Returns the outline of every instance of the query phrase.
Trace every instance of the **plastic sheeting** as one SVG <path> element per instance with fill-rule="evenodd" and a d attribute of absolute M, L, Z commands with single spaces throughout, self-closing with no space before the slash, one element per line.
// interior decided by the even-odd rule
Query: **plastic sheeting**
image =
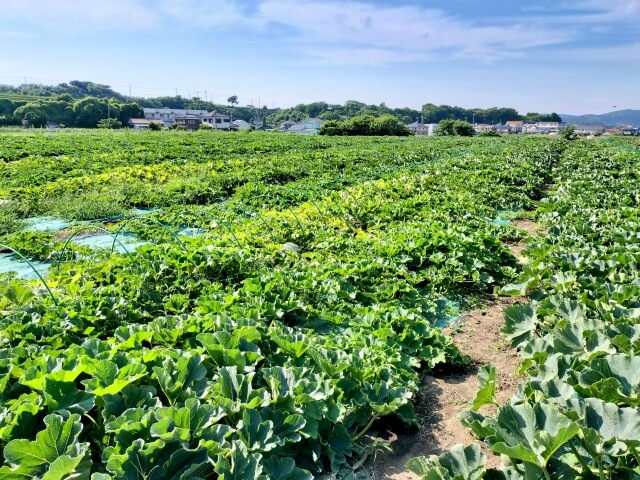
<path fill-rule="evenodd" d="M 448 299 L 444 297 L 436 301 L 437 307 L 436 305 L 435 317 L 432 322 L 437 328 L 444 328 L 461 320 L 461 316 L 459 311 L 460 309 L 460 305 L 459 301 Z"/>
<path fill-rule="evenodd" d="M 26 219 L 28 226 L 26 229 L 32 231 L 58 231 L 68 227 L 72 225 L 72 223 L 53 217 L 46 216 L 44 217 L 34 217 Z"/>
<path fill-rule="evenodd" d="M 110 250 L 113 247 L 114 252 L 123 253 L 126 251 L 131 252 L 140 246 L 149 244 L 149 242 L 139 241 L 135 235 L 123 233 L 119 235 L 115 241 L 113 236 L 107 234 L 89 235 L 73 238 L 73 242 L 79 245 L 88 246 L 92 248 L 106 248 Z"/>
<path fill-rule="evenodd" d="M 27 262 L 12 254 L 4 253 L 0 255 L 0 274 L 14 272 L 18 278 L 31 279 L 36 279 L 37 275 Z M 31 263 L 41 275 L 46 274 L 50 266 L 49 262 L 31 261 Z"/>
<path fill-rule="evenodd" d="M 178 235 L 181 235 L 193 238 L 200 236 L 208 232 L 207 231 L 207 230 L 199 228 L 194 228 L 188 227 L 190 228 L 184 228 L 178 231 Z"/>

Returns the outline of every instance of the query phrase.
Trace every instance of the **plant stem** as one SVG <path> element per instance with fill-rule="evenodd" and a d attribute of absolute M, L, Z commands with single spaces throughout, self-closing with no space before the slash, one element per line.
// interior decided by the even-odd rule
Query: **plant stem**
<path fill-rule="evenodd" d="M 573 452 L 579 462 L 582 466 L 585 472 L 586 473 L 591 471 L 591 469 L 589 466 L 578 452 L 576 448 L 571 441 L 568 444 L 570 448 Z"/>
<path fill-rule="evenodd" d="M 365 426 L 361 432 L 356 435 L 353 439 L 354 442 L 360 439 L 370 428 L 373 424 L 378 418 L 377 416 L 373 416 L 371 419 Z"/>

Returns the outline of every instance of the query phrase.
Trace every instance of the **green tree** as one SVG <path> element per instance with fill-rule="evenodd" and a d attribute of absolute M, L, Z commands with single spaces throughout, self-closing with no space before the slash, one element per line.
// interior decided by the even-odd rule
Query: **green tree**
<path fill-rule="evenodd" d="M 75 117 L 73 110 L 72 104 L 66 101 L 57 100 L 60 97 L 54 97 L 57 99 L 42 103 L 42 106 L 46 114 L 49 121 L 64 125 L 69 125 L 73 124 Z"/>
<path fill-rule="evenodd" d="M 133 101 L 132 103 L 121 104 L 119 107 L 120 113 L 118 117 L 121 122 L 125 124 L 132 118 L 144 118 L 144 111 L 142 107 Z"/>
<path fill-rule="evenodd" d="M 227 103 L 228 103 L 232 106 L 234 106 L 238 105 L 239 101 L 238 102 L 238 97 L 237 95 L 233 95 L 229 97 L 228 96 Z"/>
<path fill-rule="evenodd" d="M 119 129 L 123 127 L 123 125 L 121 121 L 115 118 L 110 118 L 106 119 L 102 119 L 97 122 L 97 128 L 104 129 Z"/>
<path fill-rule="evenodd" d="M 25 105 L 17 108 L 14 113 L 14 118 L 19 122 L 27 122 L 31 125 L 38 128 L 46 125 L 48 118 L 45 109 L 42 104 L 36 103 L 28 103 Z"/>
<path fill-rule="evenodd" d="M 471 136 L 475 135 L 475 131 L 472 124 L 464 121 L 451 119 L 448 119 L 440 121 L 436 130 L 436 135 L 441 136 Z"/>
<path fill-rule="evenodd" d="M 110 117 L 117 118 L 119 117 L 120 111 L 116 104 L 109 104 L 107 99 L 100 99 L 93 97 L 87 97 L 76 102 L 73 107 L 76 118 L 75 122 L 76 126 L 83 128 L 95 128 L 97 125 L 99 120 L 105 119 Z"/>
<path fill-rule="evenodd" d="M 563 139 L 568 140 L 575 140 L 578 138 L 578 134 L 576 132 L 576 127 L 573 125 L 569 125 L 567 126 L 561 130 L 560 135 Z"/>
<path fill-rule="evenodd" d="M 376 135 L 387 136 L 408 136 L 412 135 L 412 132 L 394 116 L 389 114 L 385 114 L 375 119 L 373 123 L 373 129 Z"/>

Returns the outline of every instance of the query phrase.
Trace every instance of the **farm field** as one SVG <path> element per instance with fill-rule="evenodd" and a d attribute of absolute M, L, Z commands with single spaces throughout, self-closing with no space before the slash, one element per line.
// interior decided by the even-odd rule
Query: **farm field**
<path fill-rule="evenodd" d="M 267 479 L 356 478 L 363 460 L 376 446 L 366 434 L 379 419 L 411 425 L 416 423 L 413 401 L 423 373 L 464 366 L 466 359 L 438 326 L 499 291 L 524 297 L 506 312 L 505 335 L 521 352 L 528 381 L 494 418 L 475 411 L 494 400 L 495 372 L 487 365 L 478 399 L 463 420 L 495 452 L 510 456 L 513 464 L 493 478 L 632 478 L 637 474 L 640 433 L 638 358 L 640 304 L 637 260 L 640 144 L 626 139 L 574 143 L 542 138 L 313 138 L 281 135 L 141 132 L 0 133 L 0 247 L 7 258 L 13 250 L 47 268 L 41 277 L 0 276 L 0 478 Z M 456 478 L 455 464 L 483 473 L 483 458 L 475 446 L 435 458 L 410 461 L 424 478 Z M 526 236 L 507 221 L 519 217 L 533 218 L 548 227 L 546 235 L 531 240 L 524 268 L 504 244 Z M 49 230 L 33 229 L 35 222 L 58 222 Z"/>

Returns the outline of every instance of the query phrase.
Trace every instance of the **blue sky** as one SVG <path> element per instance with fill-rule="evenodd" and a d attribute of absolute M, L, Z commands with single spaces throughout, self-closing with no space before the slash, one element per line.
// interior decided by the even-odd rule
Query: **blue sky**
<path fill-rule="evenodd" d="M 242 104 L 265 104 L 283 107 L 320 100 L 341 104 L 351 99 L 371 104 L 418 108 L 425 103 L 478 107 L 509 106 L 525 112 L 602 113 L 617 109 L 640 108 L 640 0 L 484 0 L 374 0 L 0 0 L 0 83 L 18 84 L 23 81 L 54 84 L 79 79 L 108 84 L 117 90 L 139 96 L 173 95 L 198 96 L 223 103 L 230 95 L 238 95 Z"/>

